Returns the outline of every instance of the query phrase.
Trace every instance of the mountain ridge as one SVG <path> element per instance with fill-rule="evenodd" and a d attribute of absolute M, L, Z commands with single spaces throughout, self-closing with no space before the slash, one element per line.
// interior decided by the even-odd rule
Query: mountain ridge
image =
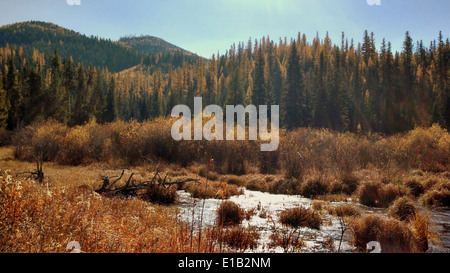
<path fill-rule="evenodd" d="M 75 63 L 80 63 L 100 67 L 106 67 L 113 72 L 118 72 L 143 63 L 148 65 L 152 65 L 153 56 L 158 54 L 173 55 L 173 54 L 180 55 L 184 58 L 188 58 L 190 63 L 198 56 L 190 52 L 172 44 L 160 38 L 148 35 L 142 35 L 136 38 L 124 37 L 117 41 L 96 36 L 88 36 L 77 31 L 62 27 L 50 22 L 34 21 L 26 21 L 0 26 L 0 47 L 10 46 L 11 47 L 22 47 L 30 54 L 35 48 L 46 56 L 48 56 L 56 52 L 64 58 L 72 57 Z"/>
<path fill-rule="evenodd" d="M 117 42 L 118 43 L 132 49 L 145 54 L 168 53 L 173 53 L 177 52 L 182 53 L 188 55 L 195 55 L 195 54 L 182 48 L 164 40 L 164 39 L 154 36 L 141 34 L 143 35 L 137 36 L 133 35 L 129 35 L 121 37 Z"/>

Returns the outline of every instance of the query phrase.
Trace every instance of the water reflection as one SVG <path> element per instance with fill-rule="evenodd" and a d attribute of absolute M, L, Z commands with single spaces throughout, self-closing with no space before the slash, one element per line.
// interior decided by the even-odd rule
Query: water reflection
<path fill-rule="evenodd" d="M 299 206 L 310 207 L 316 201 L 297 195 L 293 195 L 273 194 L 243 189 L 243 194 L 238 196 L 233 196 L 228 200 L 236 203 L 242 208 L 246 210 L 255 209 L 255 214 L 248 220 L 244 220 L 242 225 L 256 228 L 260 235 L 258 247 L 254 252 L 283 252 L 282 247 L 268 248 L 270 241 L 270 236 L 275 229 L 280 230 L 282 227 L 278 220 L 278 214 L 283 210 Z M 224 200 L 210 199 L 203 200 L 191 198 L 190 194 L 184 191 L 179 191 L 180 198 L 179 203 L 182 220 L 198 226 L 201 220 L 204 226 L 210 226 L 215 224 L 216 218 L 216 210 Z M 300 252 L 328 252 L 331 250 L 324 246 L 324 241 L 331 236 L 335 241 L 335 249 L 337 247 L 341 233 L 338 219 L 326 213 L 322 214 L 324 222 L 320 230 L 314 230 L 307 228 L 300 228 L 301 238 L 306 243 Z M 434 232 L 438 233 L 444 246 L 435 246 L 431 247 L 430 252 L 450 252 L 450 210 L 425 210 L 432 218 Z M 341 252 L 350 252 L 355 249 L 351 244 L 351 238 L 348 230 L 345 234 L 341 248 Z M 357 203 L 353 203 L 366 213 L 373 213 L 386 214 L 386 210 L 370 208 Z M 330 206 L 337 206 L 343 202 L 325 202 Z"/>

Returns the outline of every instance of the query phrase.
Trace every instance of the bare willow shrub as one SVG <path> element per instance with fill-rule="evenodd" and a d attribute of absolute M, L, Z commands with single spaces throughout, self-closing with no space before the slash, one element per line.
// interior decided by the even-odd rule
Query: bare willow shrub
<path fill-rule="evenodd" d="M 45 161 L 54 161 L 56 158 L 60 150 L 63 139 L 68 131 L 68 128 L 64 125 L 52 119 L 50 119 L 41 123 L 36 123 L 18 131 L 12 136 L 12 143 L 15 147 L 14 155 L 17 159 L 30 161 L 42 158 Z"/>
<path fill-rule="evenodd" d="M 134 121 L 126 122 L 122 121 L 118 121 L 111 124 L 112 128 L 111 138 L 112 142 L 112 149 L 116 150 L 119 157 L 123 159 L 129 164 L 135 164 L 147 160 L 163 159 L 170 161 L 175 160 L 177 156 L 181 156 L 181 151 L 177 150 L 178 146 L 171 136 L 171 119 L 159 118 L 151 121 L 145 121 L 141 123 Z"/>
<path fill-rule="evenodd" d="M 357 165 L 358 154 L 360 153 L 360 140 L 354 135 L 350 133 L 340 133 L 335 136 L 332 148 L 331 156 L 336 169 L 342 173 L 347 175 L 356 169 Z"/>
<path fill-rule="evenodd" d="M 63 164 L 74 165 L 78 165 L 86 161 L 88 154 L 88 149 L 89 135 L 85 127 L 81 126 L 77 126 L 69 130 L 65 137 L 62 139 L 61 148 L 62 148 L 58 154 L 58 161 Z"/>
<path fill-rule="evenodd" d="M 142 126 L 135 121 L 127 122 L 122 121 L 118 121 L 113 124 L 113 128 L 114 132 L 112 136 L 112 146 L 114 150 L 116 150 L 120 158 L 131 164 L 136 163 L 141 160 L 142 160 L 146 150 L 148 149 L 145 142 L 143 133 Z"/>
<path fill-rule="evenodd" d="M 105 161 L 110 159 L 111 155 L 110 151 L 108 150 L 112 133 L 110 124 L 99 125 L 94 120 L 82 126 L 76 126 L 69 129 L 62 142 L 62 146 L 57 159 L 60 164 L 76 165 L 93 162 Z"/>
<path fill-rule="evenodd" d="M 279 159 L 279 152 L 277 149 L 276 151 L 264 152 L 259 152 L 259 167 L 260 173 L 267 174 L 275 174 L 279 168 L 279 163 L 278 165 Z"/>
<path fill-rule="evenodd" d="M 407 133 L 402 144 L 408 152 L 408 159 L 412 168 L 419 168 L 426 171 L 447 171 L 450 167 L 450 134 L 445 130 L 436 124 L 429 128 L 418 127 Z"/>
<path fill-rule="evenodd" d="M 322 176 L 314 175 L 316 176 L 309 177 L 302 183 L 301 188 L 301 193 L 304 197 L 311 198 L 319 196 L 328 194 L 330 191 L 330 183 Z"/>
<path fill-rule="evenodd" d="M 89 141 L 87 145 L 88 146 L 87 150 L 89 159 L 93 161 L 108 161 L 112 155 L 110 150 L 109 150 L 111 142 L 112 132 L 113 132 L 110 124 L 109 123 L 101 125 L 94 122 L 90 122 L 90 123 L 86 125 L 86 129 L 89 136 Z"/>
<path fill-rule="evenodd" d="M 5 146 L 11 144 L 11 132 L 4 128 L 0 128 L 0 146 Z"/>
<path fill-rule="evenodd" d="M 334 147 L 336 144 L 336 136 L 330 130 L 324 129 L 319 129 L 315 130 L 307 130 L 308 133 L 305 135 L 304 142 L 302 149 L 304 154 L 306 158 L 306 164 L 309 169 L 314 169 L 322 173 L 326 170 L 333 168 L 335 163 L 335 159 L 333 156 Z"/>
<path fill-rule="evenodd" d="M 282 138 L 279 155 L 281 163 L 280 165 L 284 170 L 287 177 L 301 178 L 308 170 L 314 169 L 322 173 L 334 169 L 343 174 L 349 174 L 360 166 L 358 160 L 362 160 L 360 156 L 361 139 L 350 133 L 334 133 L 325 129 L 300 128 L 296 130 L 288 133 Z M 370 159 L 363 159 L 367 161 Z"/>
<path fill-rule="evenodd" d="M 227 150 L 226 173 L 239 175 L 246 174 L 247 168 L 248 159 L 254 158 L 254 161 L 257 161 L 257 157 L 258 155 L 254 148 L 256 148 L 249 143 L 251 142 L 246 140 L 247 141 L 226 141 L 227 146 Z"/>
<path fill-rule="evenodd" d="M 305 172 L 306 167 L 305 162 L 306 164 L 306 155 L 301 148 L 302 142 L 299 140 L 304 131 L 300 129 L 287 135 L 281 143 L 279 148 L 280 152 L 281 165 L 284 170 L 286 179 L 292 177 L 300 179 L 302 178 Z"/>
<path fill-rule="evenodd" d="M 215 140 L 209 141 L 204 140 L 192 142 L 193 148 L 192 158 L 198 161 L 202 160 L 204 164 L 209 164 L 209 160 L 213 159 L 214 168 L 217 172 L 222 173 L 226 173 L 226 165 L 229 154 L 228 147 L 226 141 L 217 140 L 213 139 Z"/>
<path fill-rule="evenodd" d="M 178 149 L 178 143 L 172 137 L 171 133 L 171 129 L 174 119 L 158 118 L 152 121 L 144 122 L 144 128 L 147 130 L 144 130 L 145 137 L 150 150 L 150 153 L 156 157 L 170 162 L 176 162 L 177 158 L 183 152 Z"/>
<path fill-rule="evenodd" d="M 356 160 L 356 164 L 358 168 L 365 168 L 372 164 L 372 165 L 381 167 L 386 164 L 385 158 L 380 154 L 380 150 L 377 148 L 376 144 L 378 140 L 375 140 L 373 136 L 369 137 L 363 136 L 358 136 L 358 141 L 357 146 L 358 148 L 354 155 Z"/>

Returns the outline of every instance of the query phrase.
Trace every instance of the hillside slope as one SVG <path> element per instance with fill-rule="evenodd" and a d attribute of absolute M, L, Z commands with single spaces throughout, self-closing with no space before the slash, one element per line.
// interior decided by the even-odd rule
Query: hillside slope
<path fill-rule="evenodd" d="M 75 63 L 81 62 L 87 65 L 91 65 L 101 67 L 107 67 L 111 71 L 119 71 L 133 66 L 141 62 L 143 55 L 133 50 L 129 49 L 109 40 L 96 37 L 88 37 L 75 31 L 64 28 L 51 23 L 32 21 L 3 26 L 0 29 L 0 46 L 3 47 L 9 44 L 9 46 L 22 46 L 27 52 L 31 53 L 33 49 L 37 49 L 46 56 L 48 56 L 56 51 L 64 58 L 72 57 Z"/>
<path fill-rule="evenodd" d="M 90 37 L 72 30 L 61 27 L 52 23 L 36 21 L 29 21 L 7 25 L 0 27 L 0 47 L 22 47 L 30 56 L 35 48 L 46 56 L 49 56 L 56 51 L 63 59 L 72 57 L 75 63 L 81 62 L 85 65 L 91 65 L 95 67 L 107 67 L 110 72 L 117 72 L 142 64 L 166 70 L 168 66 L 167 62 L 180 59 L 177 63 L 181 64 L 184 60 L 190 63 L 194 63 L 197 56 L 189 52 L 171 44 L 157 37 L 147 36 L 123 38 L 118 42 L 107 39 L 91 36 Z M 155 55 L 159 55 L 158 59 Z"/>
<path fill-rule="evenodd" d="M 152 36 L 147 35 L 143 35 L 138 37 L 131 36 L 123 37 L 119 39 L 118 43 L 127 47 L 135 50 L 141 53 L 147 54 L 168 53 L 182 53 L 188 55 L 194 55 L 190 52 L 170 43 L 160 38 Z"/>

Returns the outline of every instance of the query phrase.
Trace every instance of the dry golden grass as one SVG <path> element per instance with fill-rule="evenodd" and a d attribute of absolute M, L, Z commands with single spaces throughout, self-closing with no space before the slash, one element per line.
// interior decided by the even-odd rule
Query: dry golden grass
<path fill-rule="evenodd" d="M 219 243 L 226 243 L 230 248 L 238 250 L 242 252 L 249 249 L 253 250 L 258 247 L 258 240 L 260 236 L 256 228 L 250 228 L 238 226 L 234 226 L 224 230 Z"/>
<path fill-rule="evenodd" d="M 36 183 L 25 174 L 15 177 L 19 173 L 32 170 L 36 167 L 34 163 L 15 160 L 13 156 L 14 150 L 4 146 L 0 150 L 1 185 L 0 200 L 1 213 L 0 218 L 0 252 L 66 252 L 67 242 L 78 241 L 83 252 L 212 252 L 217 251 L 217 241 L 209 233 L 203 233 L 200 244 L 196 233 L 192 234 L 190 228 L 177 218 L 177 209 L 173 206 L 162 206 L 137 198 L 106 198 L 92 191 L 101 187 L 100 174 L 117 175 L 121 174 L 121 169 L 109 169 L 108 163 L 97 163 L 85 166 L 64 166 L 51 162 L 44 162 L 45 179 L 43 184 Z M 135 178 L 142 179 L 151 177 L 156 167 L 138 166 L 130 170 L 126 170 L 125 175 L 136 173 Z M 177 176 L 173 179 L 191 177 L 195 175 L 184 169 L 170 170 L 171 166 L 160 166 L 163 177 L 167 172 Z"/>
<path fill-rule="evenodd" d="M 285 253 L 292 252 L 298 252 L 307 245 L 304 242 L 301 237 L 301 233 L 297 230 L 284 228 L 276 231 L 270 235 L 270 242 L 269 247 L 273 248 L 276 247 L 281 247 Z"/>
<path fill-rule="evenodd" d="M 196 163 L 208 165 L 212 158 L 214 162 L 212 168 L 207 170 L 199 170 L 206 178 L 210 171 L 221 174 L 234 174 L 241 175 L 258 171 L 264 174 L 272 174 L 283 173 L 287 179 L 293 177 L 302 181 L 303 177 L 312 171 L 322 173 L 332 173 L 344 178 L 350 176 L 353 172 L 372 166 L 386 170 L 393 169 L 419 169 L 423 171 L 444 172 L 450 169 L 450 133 L 436 125 L 429 128 L 418 128 L 406 133 L 388 137 L 373 135 L 361 136 L 349 133 L 338 133 L 322 129 L 301 128 L 291 132 L 280 131 L 280 148 L 272 153 L 265 153 L 260 151 L 259 143 L 250 141 L 174 141 L 171 136 L 171 126 L 175 119 L 159 118 L 154 120 L 140 123 L 134 121 L 128 122 L 121 121 L 105 124 L 98 124 L 94 122 L 81 126 L 70 128 L 51 120 L 29 126 L 13 134 L 12 139 L 16 157 L 23 160 L 34 160 L 40 151 L 44 151 L 44 160 L 57 161 L 63 164 L 74 165 L 98 162 L 120 161 L 131 166 L 150 161 L 164 161 L 178 164 L 184 167 Z M 345 191 L 352 191 L 351 187 Z"/>
<path fill-rule="evenodd" d="M 9 140 L 10 132 L 1 132 L 13 146 L 0 148 L 0 170 L 2 175 L 1 216 L 0 250 L 12 252 L 64 252 L 67 241 L 78 240 L 85 252 L 211 252 L 216 250 L 218 240 L 213 232 L 205 231 L 199 242 L 177 218 L 174 207 L 159 206 L 139 199 L 110 199 L 96 195 L 92 190 L 100 187 L 100 175 L 119 175 L 124 168 L 126 174 L 142 180 L 151 177 L 157 168 L 162 176 L 169 175 L 172 179 L 199 178 L 201 183 L 184 184 L 183 188 L 195 197 L 224 199 L 242 192 L 240 187 L 277 194 L 297 194 L 328 201 L 357 201 L 365 205 L 388 208 L 397 198 L 406 196 L 428 207 L 450 207 L 450 134 L 436 125 L 429 128 L 418 128 L 406 133 L 388 137 L 373 135 L 363 136 L 326 130 L 301 128 L 291 132 L 280 131 L 280 149 L 270 154 L 261 154 L 258 143 L 249 141 L 174 141 L 169 133 L 173 119 L 159 118 L 141 123 L 119 121 L 107 124 L 92 123 L 71 128 L 50 120 L 14 132 Z M 371 238 L 399 243 L 399 248 L 391 251 L 423 251 L 428 233 L 428 220 L 417 214 L 406 223 L 392 219 L 361 217 L 355 224 L 355 244 L 362 249 L 362 241 Z M 16 174 L 35 169 L 35 162 L 43 152 L 45 180 L 41 186 L 26 179 L 26 175 L 15 178 Z M 173 190 L 166 193 L 149 193 L 158 202 L 174 198 Z M 320 218 L 312 217 L 313 226 L 320 226 Z M 346 214 L 353 210 L 341 208 L 336 214 Z M 293 220 L 298 213 L 292 212 L 284 218 Z M 243 232 L 238 230 L 229 238 L 238 238 Z M 302 213 L 300 219 L 308 218 L 311 213 Z M 11 170 L 12 182 L 9 175 L 4 174 L 5 170 Z M 283 246 L 290 245 L 291 241 L 281 241 Z M 301 239 L 293 244 L 301 245 Z"/>
<path fill-rule="evenodd" d="M 413 200 L 407 197 L 401 197 L 397 199 L 393 202 L 393 203 L 389 208 L 389 215 L 399 220 L 404 221 L 409 221 L 416 217 L 418 210 L 415 205 Z"/>
<path fill-rule="evenodd" d="M 186 184 L 181 188 L 190 193 L 192 197 L 197 198 L 205 198 L 224 199 L 228 199 L 230 196 L 242 194 L 242 190 L 237 186 L 232 184 L 228 184 L 225 182 L 214 181 L 210 181 L 202 180 L 201 183 L 192 183 Z"/>
<path fill-rule="evenodd" d="M 340 217 L 351 216 L 359 216 L 362 214 L 361 210 L 357 207 L 353 205 L 347 204 L 343 204 L 336 207 L 330 207 L 328 211 L 329 211 L 330 214 Z"/>
<path fill-rule="evenodd" d="M 361 204 L 372 207 L 382 207 L 387 208 L 393 201 L 399 197 L 407 195 L 409 192 L 406 187 L 400 184 L 384 184 L 379 181 L 366 181 L 360 185 L 356 193 L 357 198 Z"/>
<path fill-rule="evenodd" d="M 351 224 L 351 232 L 353 239 L 353 243 L 357 248 L 358 251 L 362 252 L 366 251 L 366 245 L 368 242 L 375 241 L 379 242 L 383 253 L 411 253 L 424 252 L 428 250 L 428 240 L 431 235 L 429 225 L 430 227 L 429 221 L 426 216 L 418 215 L 409 223 L 404 222 L 393 218 L 387 218 L 374 214 L 370 214 L 358 218 Z"/>
<path fill-rule="evenodd" d="M 323 222 L 319 213 L 309 208 L 299 207 L 295 207 L 297 208 L 287 209 L 281 212 L 279 216 L 282 224 L 296 228 L 299 227 L 306 227 L 314 229 L 319 229 Z"/>
<path fill-rule="evenodd" d="M 236 225 L 240 224 L 245 217 L 246 217 L 245 212 L 244 210 L 239 207 L 236 203 L 230 201 L 226 201 L 221 204 L 217 210 L 216 215 L 217 213 L 217 223 L 221 226 L 229 226 Z"/>
<path fill-rule="evenodd" d="M 0 182 L 0 202 L 2 209 L 0 213 L 0 252 L 65 252 L 68 241 L 79 241 L 82 252 L 161 252 L 165 253 L 182 252 L 210 252 L 215 251 L 215 247 L 210 238 L 203 236 L 200 241 L 200 248 L 197 238 L 193 241 L 186 225 L 177 219 L 177 210 L 173 207 L 160 206 L 138 199 L 105 198 L 93 192 L 89 186 L 56 187 L 48 188 L 29 179 L 15 179 L 11 174 L 4 172 Z"/>

